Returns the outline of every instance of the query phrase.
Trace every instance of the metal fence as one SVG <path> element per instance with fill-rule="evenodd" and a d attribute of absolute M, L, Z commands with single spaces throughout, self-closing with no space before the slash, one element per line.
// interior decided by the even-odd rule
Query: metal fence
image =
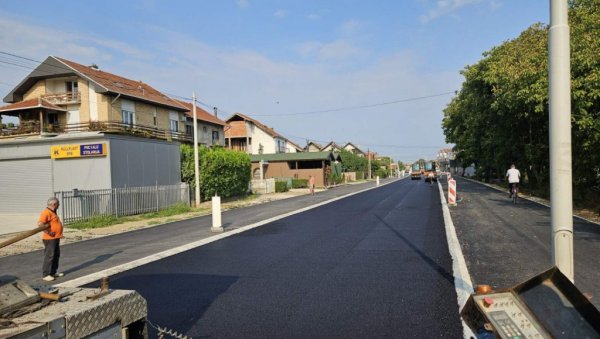
<path fill-rule="evenodd" d="M 95 190 L 78 190 L 55 192 L 55 196 L 60 200 L 60 210 L 63 222 L 66 224 L 99 216 L 107 216 L 112 215 L 118 217 L 123 216 L 140 214 L 158 211 L 180 203 L 184 203 L 189 205 L 189 186 L 184 183 L 175 185 L 119 188 Z"/>

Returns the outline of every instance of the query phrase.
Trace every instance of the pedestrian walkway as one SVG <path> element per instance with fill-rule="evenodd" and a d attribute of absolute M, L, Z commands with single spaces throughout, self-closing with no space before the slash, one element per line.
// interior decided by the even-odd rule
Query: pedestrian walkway
<path fill-rule="evenodd" d="M 474 285 L 487 284 L 496 289 L 512 287 L 532 277 L 554 265 L 552 261 L 551 226 L 550 209 L 546 206 L 521 198 L 516 207 L 509 198 L 507 192 L 499 191 L 474 181 L 456 177 L 457 183 L 457 206 L 449 208 L 452 218 L 472 280 Z M 600 255 L 600 225 L 574 217 L 575 285 L 584 293 L 592 296 L 591 303 L 600 308 L 600 268 L 598 259 Z M 444 178 L 442 185 L 446 191 L 447 184 Z"/>

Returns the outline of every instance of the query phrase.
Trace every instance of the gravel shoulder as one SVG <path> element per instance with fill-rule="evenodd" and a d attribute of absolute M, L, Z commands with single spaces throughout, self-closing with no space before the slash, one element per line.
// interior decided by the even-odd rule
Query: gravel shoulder
<path fill-rule="evenodd" d="M 201 203 L 199 208 L 191 212 L 167 217 L 153 218 L 131 221 L 100 228 L 80 230 L 67 227 L 64 230 L 64 237 L 61 242 L 63 244 L 98 238 L 110 235 L 132 231 L 145 228 L 153 227 L 175 221 L 184 220 L 204 215 L 211 214 L 211 201 Z M 308 189 L 293 189 L 287 192 L 263 194 L 251 199 L 245 199 L 229 201 L 222 203 L 222 209 L 223 211 L 275 201 L 308 194 Z M 0 249 L 0 257 L 2 257 L 35 251 L 43 248 L 41 236 L 36 234 L 30 237 Z M 13 238 L 17 234 L 0 235 L 0 242 Z"/>

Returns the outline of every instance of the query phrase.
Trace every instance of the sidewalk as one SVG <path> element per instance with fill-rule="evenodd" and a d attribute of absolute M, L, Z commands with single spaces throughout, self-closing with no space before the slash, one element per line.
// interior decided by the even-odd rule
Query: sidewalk
<path fill-rule="evenodd" d="M 450 212 L 472 281 L 474 286 L 480 284 L 489 284 L 495 289 L 510 288 L 536 275 L 552 266 L 551 221 L 550 210 L 547 206 L 522 198 L 517 206 L 513 205 L 506 192 L 500 191 L 477 182 L 454 177 L 457 181 L 457 206 L 450 208 Z M 600 308 L 600 272 L 597 259 L 600 255 L 600 225 L 574 217 L 574 244 L 575 284 L 582 292 L 592 296 L 591 303 Z M 442 186 L 447 190 L 446 180 L 442 179 Z"/>

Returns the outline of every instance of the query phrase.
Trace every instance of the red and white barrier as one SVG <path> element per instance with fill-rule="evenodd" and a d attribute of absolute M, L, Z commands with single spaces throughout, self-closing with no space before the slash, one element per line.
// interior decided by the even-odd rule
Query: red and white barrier
<path fill-rule="evenodd" d="M 452 179 L 451 179 L 449 180 L 448 181 L 448 204 L 452 206 L 456 206 L 456 181 Z"/>

